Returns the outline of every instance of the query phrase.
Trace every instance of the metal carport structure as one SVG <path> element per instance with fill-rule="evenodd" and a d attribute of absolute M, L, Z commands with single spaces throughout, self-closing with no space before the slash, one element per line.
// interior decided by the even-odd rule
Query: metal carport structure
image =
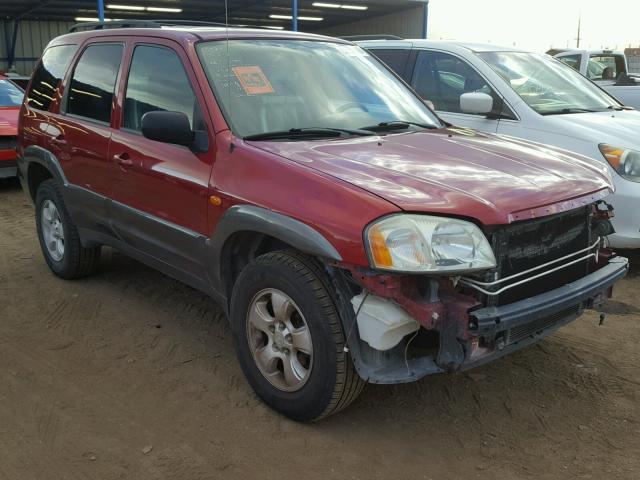
<path fill-rule="evenodd" d="M 304 31 L 334 35 L 363 34 L 392 34 L 410 37 L 426 37 L 428 0 L 228 0 L 227 12 L 225 12 L 225 0 L 0 0 L 0 70 L 18 66 L 25 73 L 40 54 L 42 49 L 49 39 L 63 33 L 73 24 L 84 19 L 100 19 L 101 7 L 107 20 L 112 19 L 144 19 L 197 20 L 224 23 L 227 16 L 230 24 L 267 27 L 278 29 L 297 29 Z"/>

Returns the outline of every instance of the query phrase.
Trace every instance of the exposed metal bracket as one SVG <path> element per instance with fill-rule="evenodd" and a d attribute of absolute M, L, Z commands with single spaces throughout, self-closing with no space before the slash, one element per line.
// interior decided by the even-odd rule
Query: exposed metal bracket
<path fill-rule="evenodd" d="M 597 258 L 600 244 L 602 239 L 598 238 L 591 246 L 562 257 L 515 274 L 492 282 L 483 282 L 469 278 L 464 277 L 460 279 L 460 283 L 475 289 L 486 295 L 495 296 L 505 291 L 525 283 L 529 282 L 580 262 L 592 257 Z M 545 271 L 503 287 L 495 291 L 488 290 L 482 287 L 490 288 L 505 282 L 509 281 L 569 259 L 586 252 L 589 252 L 595 248 L 596 251 Z"/>

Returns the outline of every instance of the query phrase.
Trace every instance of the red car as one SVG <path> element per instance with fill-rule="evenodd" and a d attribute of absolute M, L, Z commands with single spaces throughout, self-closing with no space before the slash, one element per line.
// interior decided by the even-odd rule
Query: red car
<path fill-rule="evenodd" d="M 0 75 L 0 178 L 12 177 L 16 176 L 17 171 L 16 162 L 16 147 L 18 118 L 21 104 L 25 93 L 16 85 L 10 81 L 7 77 Z"/>
<path fill-rule="evenodd" d="M 180 28 L 126 21 L 58 37 L 48 45 L 36 70 L 20 115 L 18 161 L 21 184 L 35 204 L 37 229 L 44 258 L 54 274 L 66 279 L 81 278 L 97 269 L 101 245 L 109 245 L 212 296 L 228 315 L 240 364 L 251 386 L 269 406 L 295 420 L 315 420 L 343 409 L 356 398 L 365 382 L 394 383 L 414 381 L 430 374 L 471 368 L 533 344 L 610 295 L 613 284 L 627 273 L 628 262 L 605 247 L 612 213 L 604 200 L 613 189 L 607 171 L 587 159 L 548 147 L 454 127 L 441 121 L 400 79 L 367 52 L 344 40 L 299 33 L 216 27 Z"/>

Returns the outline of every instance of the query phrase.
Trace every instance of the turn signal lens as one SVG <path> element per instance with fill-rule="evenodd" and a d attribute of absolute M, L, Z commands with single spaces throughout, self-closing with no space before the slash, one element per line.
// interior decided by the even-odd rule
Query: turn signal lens
<path fill-rule="evenodd" d="M 383 268 L 389 268 L 393 266 L 393 264 L 390 251 L 386 244 L 385 238 L 378 227 L 374 226 L 369 231 L 369 243 L 371 250 L 371 254 L 376 265 L 378 265 Z"/>

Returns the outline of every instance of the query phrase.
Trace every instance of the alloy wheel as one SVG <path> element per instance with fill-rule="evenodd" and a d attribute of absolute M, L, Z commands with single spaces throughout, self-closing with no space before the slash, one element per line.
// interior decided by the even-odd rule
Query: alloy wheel
<path fill-rule="evenodd" d="M 274 386 L 280 390 L 290 392 L 300 390 L 308 380 L 313 366 L 313 345 L 310 330 L 302 313 L 293 300 L 285 293 L 276 289 L 265 289 L 256 294 L 250 304 L 246 319 L 248 340 L 254 361 L 263 376 Z"/>
<path fill-rule="evenodd" d="M 52 201 L 47 199 L 43 202 L 41 214 L 41 222 L 43 239 L 47 250 L 52 259 L 58 262 L 63 259 L 65 251 L 65 243 L 63 226 L 59 212 L 56 206 Z"/>

